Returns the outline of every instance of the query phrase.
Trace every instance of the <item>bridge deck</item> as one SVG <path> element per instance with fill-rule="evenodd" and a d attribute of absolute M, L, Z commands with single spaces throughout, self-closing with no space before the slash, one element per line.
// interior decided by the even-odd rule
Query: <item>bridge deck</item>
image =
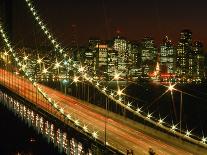
<path fill-rule="evenodd" d="M 66 96 L 62 93 L 42 85 L 41 84 L 42 89 L 63 108 L 65 113 L 70 114 L 74 117 L 79 119 L 81 124 L 87 124 L 88 130 L 93 131 L 98 131 L 98 139 L 104 142 L 105 140 L 105 128 L 106 130 L 106 140 L 107 144 L 125 153 L 127 149 L 132 149 L 134 152 L 134 154 L 140 154 L 147 155 L 150 147 L 154 149 L 157 154 L 162 155 L 191 155 L 196 154 L 200 155 L 207 154 L 207 150 L 196 146 L 192 147 L 193 145 L 186 142 L 182 142 L 181 140 L 174 138 L 169 135 L 160 132 L 154 129 L 144 126 L 143 125 L 127 119 L 123 117 L 105 111 L 105 110 L 81 101 L 70 96 Z M 28 101 L 32 102 L 43 109 L 47 111 L 52 108 L 40 94 L 37 96 L 37 92 L 35 88 L 26 80 L 1 69 L 0 71 L 0 82 L 15 93 L 17 93 L 23 97 L 25 97 Z M 51 111 L 54 115 L 58 115 L 57 111 Z M 160 139 L 157 137 L 163 137 Z"/>

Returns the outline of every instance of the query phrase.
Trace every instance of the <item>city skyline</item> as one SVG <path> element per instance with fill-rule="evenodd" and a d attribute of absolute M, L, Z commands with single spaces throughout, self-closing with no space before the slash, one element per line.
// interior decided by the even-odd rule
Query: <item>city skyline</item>
<path fill-rule="evenodd" d="M 204 48 L 206 27 L 205 18 L 207 2 L 197 1 L 181 1 L 176 0 L 169 2 L 158 0 L 147 0 L 143 1 L 131 0 L 126 1 L 114 0 L 93 0 L 83 1 L 79 0 L 45 1 L 24 0 L 20 1 L 10 0 L 0 0 L 0 110 L 6 111 L 15 117 L 7 120 L 2 116 L 0 120 L 5 120 L 1 123 L 0 132 L 4 137 L 1 141 L 0 154 L 6 154 L 10 152 L 18 154 L 33 154 L 32 152 L 46 148 L 41 143 L 45 141 L 61 154 L 81 154 L 92 155 L 125 154 L 129 155 L 146 154 L 152 155 L 157 154 L 174 155 L 207 154 L 207 74 L 207 54 Z M 11 135 L 25 135 L 29 132 L 8 126 L 9 130 L 2 130 L 6 124 L 12 123 L 11 119 L 20 120 L 39 135 L 30 134 L 24 141 L 14 145 L 14 150 L 11 141 L 19 138 Z M 34 147 L 37 143 L 42 145 L 38 148 Z M 27 146 L 22 148 L 24 142 Z M 42 154 L 54 154 L 46 152 Z"/>
<path fill-rule="evenodd" d="M 124 3 L 116 0 L 112 1 L 93 1 L 83 2 L 70 0 L 69 2 L 65 0 L 60 3 L 54 1 L 49 3 L 45 1 L 34 2 L 41 15 L 47 23 L 49 28 L 53 30 L 61 42 L 65 45 L 70 44 L 72 36 L 72 25 L 76 25 L 76 32 L 77 40 L 80 45 L 87 42 L 90 37 L 98 37 L 103 40 L 107 40 L 115 36 L 116 30 L 120 30 L 122 36 L 123 36 L 130 40 L 139 40 L 145 36 L 150 36 L 155 39 L 155 43 L 158 44 L 162 41 L 162 36 L 168 35 L 174 44 L 178 41 L 179 37 L 178 35 L 181 30 L 186 29 L 192 30 L 194 40 L 201 40 L 206 48 L 207 41 L 205 36 L 207 23 L 204 19 L 205 19 L 206 10 L 203 8 L 206 6 L 206 2 L 200 1 L 196 3 L 196 8 L 194 3 L 190 1 L 186 1 L 178 2 L 177 0 L 172 2 L 152 1 L 141 1 L 137 2 L 132 0 Z M 23 1 L 15 2 L 13 2 L 14 9 L 13 13 L 14 19 L 14 24 L 13 28 L 16 35 L 15 38 L 23 38 L 16 41 L 20 44 L 27 44 L 27 38 L 31 37 L 33 42 L 41 41 L 45 41 L 38 31 L 37 26 L 33 23 L 29 13 L 24 10 L 28 9 L 22 5 Z M 21 29 L 21 23 L 24 22 L 25 28 L 23 32 Z M 27 27 L 30 27 L 29 31 Z"/>

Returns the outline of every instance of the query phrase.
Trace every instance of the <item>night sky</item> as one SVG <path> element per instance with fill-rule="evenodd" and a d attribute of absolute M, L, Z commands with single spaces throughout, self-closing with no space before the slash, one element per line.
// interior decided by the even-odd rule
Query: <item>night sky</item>
<path fill-rule="evenodd" d="M 122 36 L 123 36 L 130 40 L 139 40 L 145 36 L 152 36 L 155 40 L 158 44 L 164 35 L 168 35 L 171 40 L 176 43 L 179 37 L 179 32 L 183 29 L 191 29 L 193 33 L 193 40 L 200 40 L 204 42 L 205 46 L 207 45 L 207 40 L 206 36 L 207 32 L 207 0 L 173 0 L 169 1 L 165 0 L 36 0 L 35 5 L 41 16 L 60 41 L 66 46 L 71 43 L 72 33 L 72 25 L 76 25 L 76 32 L 77 40 L 80 45 L 86 43 L 90 37 L 97 37 L 103 39 L 109 39 L 115 36 L 116 30 L 120 30 Z M 32 16 L 28 9 L 24 0 L 14 0 L 13 7 L 13 31 L 15 43 L 19 45 L 27 45 L 33 43 L 33 45 L 46 44 L 46 40 L 32 18 Z"/>

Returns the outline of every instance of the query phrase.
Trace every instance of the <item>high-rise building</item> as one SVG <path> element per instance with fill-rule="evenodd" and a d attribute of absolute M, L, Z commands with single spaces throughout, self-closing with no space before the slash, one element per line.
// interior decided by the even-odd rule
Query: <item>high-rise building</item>
<path fill-rule="evenodd" d="M 141 55 L 140 48 L 140 44 L 139 44 L 136 42 L 132 42 L 131 45 L 130 57 L 129 58 L 131 66 L 130 69 L 130 73 L 129 73 L 131 77 L 131 78 L 136 79 L 136 78 L 141 76 L 142 72 L 141 71 Z"/>
<path fill-rule="evenodd" d="M 169 40 L 167 36 L 163 39 L 163 42 L 160 47 L 160 62 L 161 72 L 164 73 L 168 73 L 173 74 L 175 71 L 175 50 L 171 42 L 171 40 Z"/>
<path fill-rule="evenodd" d="M 149 37 L 145 37 L 141 42 L 141 59 L 142 73 L 143 75 L 147 75 L 149 72 L 153 72 L 155 69 L 157 61 L 157 56 L 158 52 L 156 47 L 155 46 L 154 41 L 153 39 Z"/>
<path fill-rule="evenodd" d="M 191 66 L 191 60 L 189 61 L 190 56 L 191 58 L 192 48 L 192 32 L 189 30 L 182 30 L 180 34 L 180 40 L 177 46 L 176 61 L 176 73 L 177 75 L 185 80 L 190 73 L 191 75 L 191 69 L 189 69 L 189 66 Z"/>
<path fill-rule="evenodd" d="M 114 40 L 114 42 L 113 49 L 117 51 L 118 53 L 118 72 L 122 74 L 119 76 L 126 77 L 129 73 L 129 65 L 128 67 L 129 59 L 129 51 L 130 46 L 128 46 L 128 43 L 126 39 L 122 37 L 121 37 L 118 35 Z"/>
<path fill-rule="evenodd" d="M 101 44 L 97 44 L 96 47 L 96 72 L 99 76 L 108 77 L 108 45 L 104 43 L 99 43 Z"/>
<path fill-rule="evenodd" d="M 123 58 L 124 58 L 127 48 L 127 42 L 125 38 L 118 36 L 114 39 L 114 49 L 119 52 L 119 56 Z"/>
<path fill-rule="evenodd" d="M 118 51 L 110 49 L 108 51 L 108 76 L 111 78 L 113 78 L 115 74 L 118 70 Z"/>
<path fill-rule="evenodd" d="M 192 62 L 193 60 L 192 65 L 193 63 L 192 68 L 192 74 L 194 79 L 199 80 L 203 79 L 205 75 L 204 60 L 204 51 L 203 44 L 201 42 L 197 41 L 196 41 L 193 46 L 193 57 Z M 189 60 L 190 62 L 190 59 Z"/>

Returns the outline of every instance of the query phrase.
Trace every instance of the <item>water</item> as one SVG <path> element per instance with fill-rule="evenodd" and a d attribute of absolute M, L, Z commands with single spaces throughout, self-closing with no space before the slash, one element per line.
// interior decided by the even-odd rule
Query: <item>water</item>
<path fill-rule="evenodd" d="M 0 155 L 60 155 L 57 150 L 57 149 L 54 148 L 52 144 L 48 144 L 45 139 L 40 136 L 42 135 L 37 135 L 37 134 L 33 129 L 28 127 L 20 120 L 16 117 L 4 107 L 0 106 Z"/>

